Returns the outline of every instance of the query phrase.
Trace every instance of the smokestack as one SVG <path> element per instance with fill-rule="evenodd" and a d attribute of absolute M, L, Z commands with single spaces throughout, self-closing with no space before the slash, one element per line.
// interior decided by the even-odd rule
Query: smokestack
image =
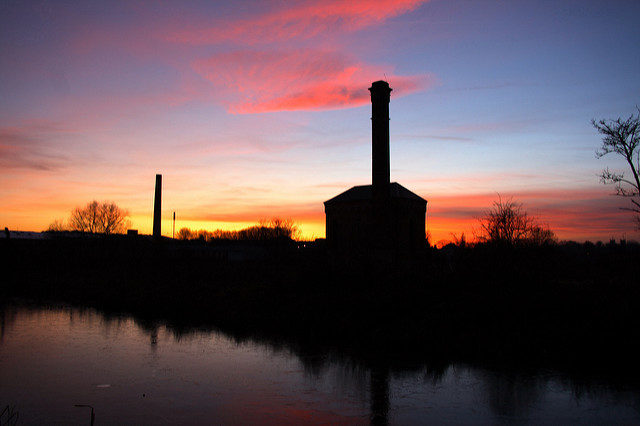
<path fill-rule="evenodd" d="M 392 90 L 387 82 L 383 81 L 375 81 L 369 89 L 371 94 L 372 110 L 372 188 L 374 198 L 386 198 L 388 195 L 388 189 L 390 181 L 389 137 L 389 110 L 390 94 Z"/>
<path fill-rule="evenodd" d="M 153 239 L 161 239 L 161 204 L 162 182 L 162 174 L 156 174 L 154 205 L 153 233 Z"/>

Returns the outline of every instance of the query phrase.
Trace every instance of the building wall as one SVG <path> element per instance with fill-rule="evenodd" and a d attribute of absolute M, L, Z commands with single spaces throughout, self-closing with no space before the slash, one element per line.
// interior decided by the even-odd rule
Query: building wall
<path fill-rule="evenodd" d="M 372 205 L 370 201 L 351 201 L 326 207 L 326 216 L 327 244 L 331 247 L 336 247 L 350 249 L 372 245 L 375 239 L 375 222 L 372 213 Z"/>
<path fill-rule="evenodd" d="M 425 239 L 425 224 L 426 204 L 415 200 L 405 199 L 391 199 L 385 206 L 375 205 L 371 200 L 353 201 L 338 203 L 325 207 L 326 215 L 327 244 L 331 247 L 335 248 L 356 250 L 360 249 L 364 250 L 373 248 L 404 249 L 414 249 L 424 247 Z"/>
<path fill-rule="evenodd" d="M 425 226 L 426 204 L 424 203 L 406 199 L 396 199 L 394 204 L 395 206 L 395 212 L 393 220 L 397 227 L 397 236 L 396 240 L 399 248 L 408 248 L 412 249 L 419 248 L 423 248 L 425 243 Z"/>

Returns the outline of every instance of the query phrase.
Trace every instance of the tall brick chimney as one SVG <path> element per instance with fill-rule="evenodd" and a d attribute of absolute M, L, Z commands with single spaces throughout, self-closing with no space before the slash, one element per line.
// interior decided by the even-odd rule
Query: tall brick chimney
<path fill-rule="evenodd" d="M 162 182 L 162 174 L 156 174 L 155 190 L 154 205 L 153 228 L 153 239 L 161 239 L 161 204 Z"/>
<path fill-rule="evenodd" d="M 390 172 L 389 137 L 389 110 L 390 94 L 392 90 L 387 82 L 383 81 L 375 81 L 369 89 L 371 94 L 372 110 L 372 183 L 373 197 L 377 199 L 382 199 L 387 198 L 389 194 Z"/>

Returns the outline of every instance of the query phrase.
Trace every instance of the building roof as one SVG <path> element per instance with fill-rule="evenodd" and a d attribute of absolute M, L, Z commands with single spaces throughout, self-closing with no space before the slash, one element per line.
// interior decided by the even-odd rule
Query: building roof
<path fill-rule="evenodd" d="M 355 186 L 327 201 L 325 201 L 325 205 L 340 202 L 358 201 L 363 200 L 368 200 L 372 198 L 372 185 L 363 185 L 361 186 Z M 390 198 L 400 198 L 413 200 L 427 203 L 427 201 L 421 197 L 407 189 L 398 183 L 394 182 L 389 184 Z"/>

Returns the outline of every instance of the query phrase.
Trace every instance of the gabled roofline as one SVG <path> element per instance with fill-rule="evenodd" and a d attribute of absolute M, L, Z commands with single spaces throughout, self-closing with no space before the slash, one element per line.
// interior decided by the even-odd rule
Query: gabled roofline
<path fill-rule="evenodd" d="M 324 202 L 324 206 L 337 203 L 372 199 L 372 185 L 361 185 L 359 186 L 355 186 L 328 200 Z M 391 198 L 399 198 L 408 199 L 420 202 L 427 203 L 427 200 L 424 199 L 396 182 L 389 183 L 390 195 Z"/>

